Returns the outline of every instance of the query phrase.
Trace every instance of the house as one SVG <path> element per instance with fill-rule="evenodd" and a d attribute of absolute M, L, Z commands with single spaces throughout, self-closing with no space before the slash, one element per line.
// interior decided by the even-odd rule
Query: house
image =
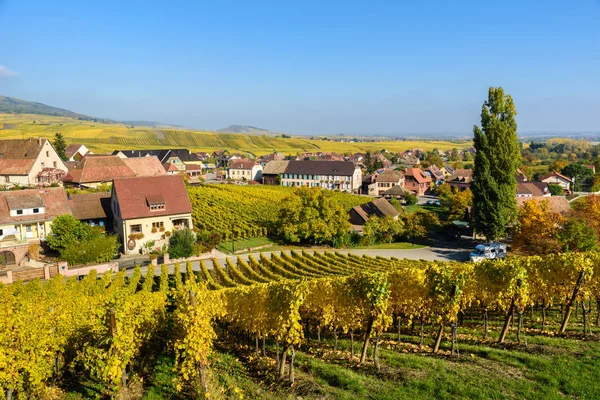
<path fill-rule="evenodd" d="M 172 175 L 181 173 L 180 172 L 180 171 L 174 164 L 170 163 L 164 163 L 163 165 L 165 172 L 166 170 L 167 175 Z"/>
<path fill-rule="evenodd" d="M 0 140 L 0 186 L 12 187 L 16 185 L 23 186 L 44 186 L 61 182 L 68 170 L 64 163 L 56 152 L 49 140 L 41 138 L 35 139 L 31 138 L 29 139 L 22 139 Z"/>
<path fill-rule="evenodd" d="M 398 211 L 384 198 L 380 198 L 370 202 L 355 207 L 349 211 L 350 221 L 352 225 L 363 225 L 371 218 L 375 216 L 381 218 L 388 216 L 396 220 L 398 219 L 399 215 Z"/>
<path fill-rule="evenodd" d="M 193 227 L 191 215 L 192 209 L 182 175 L 164 175 L 162 176 L 126 178 L 114 179 L 111 197 L 111 208 L 113 216 L 113 230 L 118 235 L 125 254 L 139 253 L 145 244 L 153 241 L 155 247 L 159 248 L 166 244 L 171 231 Z"/>
<path fill-rule="evenodd" d="M 405 154 L 400 157 L 399 163 L 406 166 L 413 166 L 418 165 L 420 164 L 420 160 L 417 156 L 410 154 Z"/>
<path fill-rule="evenodd" d="M 204 161 L 211 157 L 211 155 L 209 153 L 205 152 L 198 152 L 194 154 L 202 161 Z"/>
<path fill-rule="evenodd" d="M 281 186 L 300 187 L 320 187 L 324 189 L 337 190 L 353 193 L 358 193 L 362 183 L 362 170 L 351 161 L 339 161 L 291 160 L 288 164 L 281 178 Z"/>
<path fill-rule="evenodd" d="M 445 179 L 444 173 L 435 165 L 431 165 L 423 171 L 427 174 L 436 185 L 439 185 L 443 183 Z"/>
<path fill-rule="evenodd" d="M 284 174 L 287 167 L 289 163 L 286 159 L 281 161 L 271 161 L 266 164 L 262 172 L 262 183 L 265 185 L 280 185 L 282 176 Z"/>
<path fill-rule="evenodd" d="M 543 182 L 518 182 L 517 187 L 516 195 L 519 199 L 519 197 L 530 197 L 528 198 L 537 197 L 547 197 L 551 196 L 551 194 L 547 183 Z"/>
<path fill-rule="evenodd" d="M 48 187 L 37 189 L 30 189 L 0 192 L 0 260 L 3 260 L 4 265 L 20 264 L 24 259 L 28 251 L 29 243 L 40 243 L 50 232 L 52 220 L 59 215 L 71 213 L 66 193 L 63 187 Z"/>
<path fill-rule="evenodd" d="M 239 159 L 232 161 L 230 165 L 227 170 L 227 178 L 232 180 L 241 181 L 260 181 L 262 178 L 262 166 L 254 161 L 246 159 Z"/>
<path fill-rule="evenodd" d="M 81 144 L 71 144 L 66 147 L 65 152 L 68 161 L 80 161 L 85 155 L 89 154 L 93 154 L 85 145 Z"/>
<path fill-rule="evenodd" d="M 88 188 L 94 188 L 104 183 L 110 183 L 113 179 L 142 176 L 158 176 L 167 174 L 157 157 L 129 158 L 123 159 L 116 155 L 86 155 L 77 166 L 71 169 L 65 178 L 65 182 L 70 182 L 73 186 Z"/>
<path fill-rule="evenodd" d="M 564 191 L 568 192 L 570 189 L 571 179 L 557 172 L 554 171 L 540 178 L 540 181 L 550 184 L 556 184 L 562 187 Z"/>
<path fill-rule="evenodd" d="M 373 161 L 379 161 L 384 168 L 389 168 L 392 166 L 392 162 L 386 158 L 386 157 L 379 153 L 373 155 Z"/>
<path fill-rule="evenodd" d="M 390 199 L 394 198 L 399 200 L 404 199 L 407 193 L 411 193 L 412 195 L 412 192 L 406 189 L 405 189 L 403 185 L 396 185 L 382 193 L 382 197 L 387 198 L 385 199 Z"/>
<path fill-rule="evenodd" d="M 404 188 L 412 192 L 418 196 L 423 196 L 430 187 L 432 181 L 430 177 L 426 174 L 419 168 L 407 168 L 404 173 L 405 179 Z"/>
<path fill-rule="evenodd" d="M 96 192 L 94 193 L 87 193 L 68 195 L 69 205 L 73 216 L 82 222 L 86 223 L 91 226 L 98 226 L 108 232 L 112 232 L 112 227 L 113 217 L 111 207 L 111 192 Z"/>
<path fill-rule="evenodd" d="M 379 174 L 373 175 L 372 180 L 374 182 L 368 185 L 368 194 L 374 196 L 382 196 L 384 192 L 395 186 L 403 187 L 405 182 L 405 178 L 402 172 L 394 170 L 386 170 Z"/>
<path fill-rule="evenodd" d="M 258 158 L 260 159 L 258 160 L 263 168 L 271 161 L 281 161 L 285 159 L 285 155 L 282 153 L 273 152 L 275 153 L 265 155 Z"/>
<path fill-rule="evenodd" d="M 191 178 L 193 178 L 198 179 L 202 174 L 203 169 L 203 165 L 191 164 L 186 164 L 185 167 L 185 173 Z"/>
<path fill-rule="evenodd" d="M 440 170 L 443 174 L 445 178 L 446 178 L 454 174 L 456 170 L 449 165 L 444 165 Z"/>
<path fill-rule="evenodd" d="M 456 187 L 459 191 L 463 191 L 470 188 L 472 181 L 472 177 L 473 171 L 469 169 L 456 169 L 454 173 L 446 179 L 446 183 L 452 187 Z"/>
<path fill-rule="evenodd" d="M 196 154 L 187 149 L 154 149 L 150 150 L 115 150 L 112 154 L 124 159 L 131 159 L 156 156 L 161 164 L 170 163 L 176 166 L 180 172 L 185 172 L 186 168 L 186 165 L 190 164 L 201 165 L 203 160 Z"/>

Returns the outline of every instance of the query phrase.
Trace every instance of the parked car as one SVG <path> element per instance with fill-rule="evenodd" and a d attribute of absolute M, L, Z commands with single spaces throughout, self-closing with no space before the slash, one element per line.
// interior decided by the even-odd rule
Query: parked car
<path fill-rule="evenodd" d="M 434 203 L 434 201 L 432 200 L 427 200 L 426 203 L 426 205 L 433 205 Z"/>
<path fill-rule="evenodd" d="M 440 201 L 438 200 L 434 200 L 433 203 L 435 206 L 440 206 Z"/>
<path fill-rule="evenodd" d="M 491 243 L 477 245 L 474 250 L 470 253 L 469 257 L 472 262 L 479 262 L 488 259 L 505 258 L 507 254 L 507 249 L 506 245 L 496 242 Z"/>

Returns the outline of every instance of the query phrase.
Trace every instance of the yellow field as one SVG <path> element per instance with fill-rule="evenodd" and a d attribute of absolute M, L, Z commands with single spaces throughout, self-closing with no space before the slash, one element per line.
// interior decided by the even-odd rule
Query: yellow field
<path fill-rule="evenodd" d="M 158 129 L 147 127 L 132 127 L 122 124 L 106 124 L 75 120 L 70 118 L 23 114 L 0 114 L 0 139 L 39 137 L 52 138 L 58 131 L 64 135 L 68 143 L 82 143 L 96 153 L 106 153 L 118 149 L 188 148 L 194 151 L 208 151 L 226 149 L 232 152 L 248 152 L 258 156 L 277 151 L 288 155 L 308 151 L 333 151 L 341 153 L 387 150 L 393 152 L 398 152 L 413 148 L 421 148 L 425 150 L 439 149 L 446 150 L 470 146 L 471 142 L 427 141 L 403 141 L 346 143 L 292 138 L 286 139 L 265 136 L 238 134 L 230 134 L 172 128 Z"/>

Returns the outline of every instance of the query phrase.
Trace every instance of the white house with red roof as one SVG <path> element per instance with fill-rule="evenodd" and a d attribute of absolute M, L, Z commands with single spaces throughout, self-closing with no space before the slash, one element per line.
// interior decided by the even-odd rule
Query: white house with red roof
<path fill-rule="evenodd" d="M 232 180 L 241 181 L 260 181 L 262 178 L 262 172 L 263 168 L 261 164 L 257 163 L 254 161 L 246 159 L 237 159 L 233 160 L 227 170 L 227 178 Z"/>
<path fill-rule="evenodd" d="M 556 184 L 562 187 L 564 191 L 570 191 L 571 179 L 557 172 L 554 171 L 540 178 L 540 181 L 549 184 Z"/>

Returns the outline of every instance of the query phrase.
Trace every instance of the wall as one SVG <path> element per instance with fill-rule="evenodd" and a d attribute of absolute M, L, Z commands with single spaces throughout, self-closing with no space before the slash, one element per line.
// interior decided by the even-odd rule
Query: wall
<path fill-rule="evenodd" d="M 68 170 L 65 164 L 60 158 L 48 140 L 42 139 L 45 142 L 36 161 L 29 174 L 28 180 L 30 185 L 35 185 L 38 183 L 36 181 L 38 173 L 44 168 L 55 168 L 68 172 Z M 47 157 L 46 152 L 50 153 Z M 56 162 L 56 168 L 54 165 Z M 41 164 L 44 163 L 44 166 Z"/>
<path fill-rule="evenodd" d="M 157 243 L 162 240 L 168 240 L 166 237 L 163 239 L 166 231 L 171 231 L 174 229 L 173 220 L 184 219 L 188 220 L 188 227 L 192 229 L 192 221 L 191 214 L 180 214 L 176 215 L 160 216 L 127 220 L 125 222 L 125 231 L 122 230 L 123 225 L 120 226 L 119 233 L 123 237 L 124 254 L 133 254 L 138 253 L 144 243 L 151 240 L 155 240 Z M 131 233 L 131 225 L 142 225 L 142 233 L 144 234 L 144 238 L 135 241 L 135 246 L 132 250 L 127 247 L 129 241 L 128 237 Z M 158 231 L 152 234 L 152 222 L 163 222 L 165 232 Z"/>
<path fill-rule="evenodd" d="M 81 267 L 75 267 L 69 268 L 66 262 L 59 262 L 58 267 L 58 271 L 61 275 L 69 277 L 74 276 L 84 276 L 89 274 L 94 269 L 98 274 L 102 274 L 106 272 L 118 272 L 119 268 L 117 262 L 112 262 L 103 264 Z"/>

